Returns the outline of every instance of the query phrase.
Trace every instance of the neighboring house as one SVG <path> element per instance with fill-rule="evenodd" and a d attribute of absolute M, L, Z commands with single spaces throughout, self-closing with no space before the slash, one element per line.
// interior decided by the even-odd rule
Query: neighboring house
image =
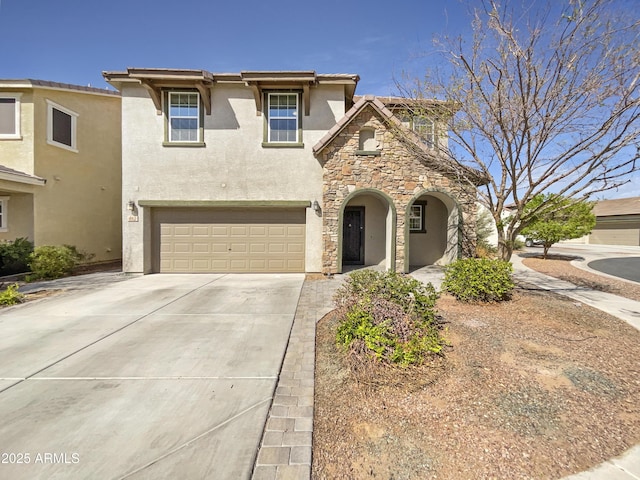
<path fill-rule="evenodd" d="M 588 237 L 588 244 L 598 244 L 640 246 L 640 197 L 634 197 L 619 199 L 598 201 L 594 207 L 593 212 L 596 216 L 596 224 L 592 232 Z"/>
<path fill-rule="evenodd" d="M 28 237 L 36 246 L 69 244 L 88 254 L 94 255 L 93 262 L 121 259 L 121 100 L 118 92 L 37 80 L 12 80 L 0 79 L 0 240 L 13 240 L 20 237 Z"/>
<path fill-rule="evenodd" d="M 107 81 L 121 91 L 123 131 L 123 201 L 128 205 L 123 224 L 123 269 L 128 272 L 342 272 L 345 265 L 380 265 L 387 269 L 406 272 L 417 266 L 448 263 L 462 254 L 473 254 L 476 188 L 457 182 L 453 163 L 437 155 L 433 142 L 446 142 L 446 128 L 419 118 L 408 121 L 394 115 L 390 100 L 367 96 L 353 99 L 359 76 L 347 74 L 320 75 L 312 71 L 248 72 L 216 74 L 201 70 L 182 70 L 130 68 L 124 71 L 102 73 Z M 424 153 L 418 161 L 415 148 Z"/>

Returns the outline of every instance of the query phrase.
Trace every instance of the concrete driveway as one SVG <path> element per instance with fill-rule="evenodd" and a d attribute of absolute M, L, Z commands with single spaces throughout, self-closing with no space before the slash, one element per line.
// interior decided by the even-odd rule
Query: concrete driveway
<path fill-rule="evenodd" d="M 305 275 L 287 275 L 153 275 L 136 277 L 95 290 L 72 293 L 0 311 L 0 478 L 24 479 L 83 478 L 137 478 L 242 479 L 250 476 L 285 350 Z"/>

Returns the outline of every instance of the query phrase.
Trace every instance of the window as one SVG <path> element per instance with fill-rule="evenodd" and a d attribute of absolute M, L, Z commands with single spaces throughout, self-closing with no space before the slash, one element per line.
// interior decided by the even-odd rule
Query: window
<path fill-rule="evenodd" d="M 0 139 L 20 139 L 20 100 L 21 94 L 3 94 L 0 95 Z"/>
<path fill-rule="evenodd" d="M 368 128 L 362 128 L 359 133 L 359 149 L 362 151 L 376 151 L 378 146 L 377 142 L 375 138 L 375 130 Z"/>
<path fill-rule="evenodd" d="M 168 106 L 167 111 L 167 141 L 170 143 L 198 143 L 202 142 L 201 126 L 201 113 L 199 92 L 168 92 L 167 101 Z"/>
<path fill-rule="evenodd" d="M 425 211 L 426 203 L 415 203 L 410 207 L 409 218 L 409 224 L 410 232 L 426 232 L 425 223 Z"/>
<path fill-rule="evenodd" d="M 48 109 L 47 130 L 47 143 L 72 151 L 77 152 L 76 135 L 76 127 L 78 114 L 55 103 L 47 100 Z"/>
<path fill-rule="evenodd" d="M 8 206 L 9 196 L 0 196 L 0 232 L 8 232 Z"/>
<path fill-rule="evenodd" d="M 435 144 L 435 126 L 433 120 L 423 116 L 414 116 L 412 120 L 412 127 L 415 132 L 422 138 L 424 142 L 429 148 L 433 148 Z"/>
<path fill-rule="evenodd" d="M 301 142 L 300 129 L 300 122 L 299 93 L 267 93 L 267 143 L 281 143 L 298 144 Z"/>

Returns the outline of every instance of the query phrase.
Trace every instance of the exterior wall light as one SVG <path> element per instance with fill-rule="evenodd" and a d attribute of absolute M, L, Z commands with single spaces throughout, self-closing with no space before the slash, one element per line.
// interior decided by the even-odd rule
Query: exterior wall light
<path fill-rule="evenodd" d="M 320 210 L 320 206 L 317 200 L 314 200 L 312 206 L 312 208 L 317 214 Z"/>
<path fill-rule="evenodd" d="M 135 207 L 135 202 L 131 200 L 130 200 L 127 205 L 127 209 L 132 212 L 134 211 Z"/>

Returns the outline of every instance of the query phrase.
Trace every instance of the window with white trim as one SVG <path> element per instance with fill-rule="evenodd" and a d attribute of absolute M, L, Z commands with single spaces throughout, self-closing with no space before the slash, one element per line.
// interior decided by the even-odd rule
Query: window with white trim
<path fill-rule="evenodd" d="M 72 151 L 78 152 L 76 135 L 77 121 L 79 114 L 47 99 L 47 143 L 59 147 Z"/>
<path fill-rule="evenodd" d="M 198 143 L 202 142 L 201 135 L 201 116 L 200 97 L 198 92 L 177 92 L 169 91 L 167 98 L 168 107 L 167 110 L 167 141 L 170 143 Z"/>
<path fill-rule="evenodd" d="M 267 143 L 300 143 L 300 118 L 299 97 L 299 93 L 267 93 Z"/>
<path fill-rule="evenodd" d="M 414 116 L 412 120 L 412 129 L 422 138 L 424 143 L 430 148 L 433 148 L 435 144 L 435 124 L 433 120 L 427 117 L 423 116 Z"/>
<path fill-rule="evenodd" d="M 425 211 L 426 203 L 414 203 L 411 207 L 409 213 L 409 224 L 410 232 L 426 232 L 425 223 Z"/>
<path fill-rule="evenodd" d="M 0 232 L 8 232 L 8 206 L 9 196 L 0 196 Z"/>
<path fill-rule="evenodd" d="M 20 99 L 22 94 L 18 93 L 14 94 L 0 93 L 0 139 L 21 139 L 20 124 Z"/>

